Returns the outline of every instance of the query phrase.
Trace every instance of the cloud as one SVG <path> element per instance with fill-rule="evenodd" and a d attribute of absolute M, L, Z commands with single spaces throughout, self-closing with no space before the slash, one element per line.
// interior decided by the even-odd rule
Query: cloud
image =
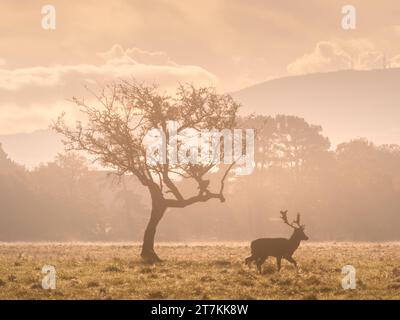
<path fill-rule="evenodd" d="M 393 68 L 400 68 L 400 54 L 398 55 L 396 55 L 390 59 L 388 63 L 389 63 L 389 66 Z"/>
<path fill-rule="evenodd" d="M 216 82 L 216 77 L 212 74 L 199 66 L 182 66 L 178 65 L 174 66 L 166 65 L 151 65 L 136 63 L 125 58 L 109 60 L 105 64 L 99 65 L 84 64 L 74 65 L 59 65 L 51 67 L 34 67 L 9 70 L 5 69 L 0 69 L 0 90 L 15 91 L 26 88 L 39 87 L 50 87 L 68 86 L 67 80 L 74 78 L 78 81 L 90 79 L 96 80 L 115 80 L 119 78 L 131 77 L 140 80 L 152 80 L 164 85 L 175 83 L 179 81 L 186 81 Z"/>
<path fill-rule="evenodd" d="M 208 82 L 216 82 L 217 80 L 213 74 L 198 66 L 192 65 L 180 65 L 174 62 L 164 52 L 151 52 L 145 51 L 135 48 L 124 50 L 120 45 L 115 45 L 109 51 L 97 54 L 104 59 L 104 63 L 99 65 L 87 64 L 46 66 L 40 66 L 27 68 L 9 69 L 0 69 L 0 90 L 16 91 L 28 87 L 47 87 L 47 88 L 64 86 L 68 87 L 69 84 L 67 80 L 73 78 L 77 81 L 92 79 L 93 80 L 114 80 L 120 78 L 131 77 L 140 80 L 149 80 L 154 81 L 162 85 L 175 84 L 179 81 Z"/>
<path fill-rule="evenodd" d="M 385 63 L 386 58 L 384 54 L 381 52 L 375 51 L 371 51 L 369 52 L 361 53 L 358 58 L 358 62 L 357 69 L 363 70 L 378 69 L 383 67 Z"/>
<path fill-rule="evenodd" d="M 129 48 L 125 50 L 120 45 L 116 44 L 109 50 L 105 52 L 99 53 L 97 55 L 104 59 L 108 63 L 113 64 L 117 64 L 125 62 L 129 62 L 133 64 L 157 65 L 161 65 L 178 66 L 175 62 L 171 60 L 169 56 L 165 52 L 161 51 L 152 52 L 143 50 L 138 48 Z"/>
<path fill-rule="evenodd" d="M 322 41 L 317 43 L 313 51 L 298 58 L 287 66 L 288 73 L 292 75 L 312 73 L 315 72 L 327 72 L 347 69 L 364 70 L 381 69 L 385 67 L 400 67 L 400 54 L 392 57 L 389 57 L 372 42 L 367 39 L 354 39 L 343 41 L 345 40 Z"/>
<path fill-rule="evenodd" d="M 326 72 L 339 70 L 346 69 L 350 68 L 352 64 L 352 58 L 350 54 L 342 49 L 337 43 L 326 41 L 322 41 L 317 43 L 315 48 L 313 52 L 304 55 L 288 65 L 287 68 L 288 73 L 293 75 L 302 74 L 312 73 L 317 72 Z"/>
<path fill-rule="evenodd" d="M 0 129 L 0 133 L 9 132 L 11 128 L 8 123 L 12 121 L 16 125 L 13 131 L 17 132 L 22 129 L 26 129 L 24 123 L 32 122 L 32 119 L 36 119 L 36 123 L 42 122 L 37 119 L 47 119 L 49 115 L 54 116 L 54 110 L 60 111 L 60 105 L 65 106 L 65 100 L 75 96 L 88 96 L 83 85 L 103 84 L 120 79 L 132 79 L 159 84 L 162 89 L 169 90 L 176 87 L 179 82 L 192 82 L 198 85 L 217 85 L 217 77 L 200 66 L 192 65 L 181 65 L 171 60 L 166 53 L 145 51 L 137 48 L 132 48 L 125 50 L 120 45 L 115 45 L 108 51 L 98 54 L 104 61 L 99 64 L 85 64 L 41 66 L 14 69 L 0 68 Z"/>
<path fill-rule="evenodd" d="M 69 114 L 68 120 L 71 121 L 71 114 L 73 114 L 76 120 L 79 115 L 77 113 L 77 108 L 71 108 L 72 105 L 65 101 L 56 104 L 50 110 L 49 106 L 38 104 L 34 104 L 29 108 L 21 108 L 17 105 L 13 104 L 2 104 L 0 108 L 0 134 L 8 133 L 29 132 L 39 129 L 47 129 L 52 123 L 52 121 L 56 120 L 61 113 L 65 110 L 69 110 L 68 114 Z"/>

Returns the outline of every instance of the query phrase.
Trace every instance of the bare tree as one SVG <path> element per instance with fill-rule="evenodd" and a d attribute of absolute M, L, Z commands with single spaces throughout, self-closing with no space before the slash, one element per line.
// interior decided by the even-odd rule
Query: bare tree
<path fill-rule="evenodd" d="M 172 164 L 168 160 L 164 163 L 150 163 L 146 157 L 146 145 L 144 138 L 150 129 L 159 129 L 169 139 L 168 122 L 173 121 L 179 124 L 177 129 L 178 135 L 183 129 L 192 128 L 197 131 L 204 129 L 214 130 L 232 129 L 236 121 L 236 113 L 239 106 L 230 96 L 217 94 L 214 88 L 196 88 L 192 85 L 180 85 L 174 96 L 160 93 L 157 86 L 149 86 L 129 81 L 122 81 L 105 86 L 98 92 L 92 92 L 97 101 L 94 105 L 74 97 L 73 100 L 87 118 L 84 124 L 77 122 L 74 128 L 68 127 L 62 115 L 55 124 L 54 129 L 63 135 L 66 149 L 84 151 L 94 156 L 102 166 L 114 169 L 119 175 L 132 174 L 149 190 L 152 203 L 151 215 L 145 231 L 141 254 L 142 258 L 151 262 L 161 261 L 154 250 L 154 241 L 157 225 L 168 208 L 183 208 L 198 202 L 205 202 L 211 199 L 225 200 L 223 193 L 225 180 L 233 165 L 219 165 L 215 162 L 196 164 Z M 192 195 L 184 195 L 177 185 L 178 179 L 189 179 L 195 182 L 198 187 Z M 205 179 L 206 174 L 217 169 L 221 177 L 217 193 L 210 190 L 210 181 Z M 220 157 L 225 154 L 221 150 Z"/>

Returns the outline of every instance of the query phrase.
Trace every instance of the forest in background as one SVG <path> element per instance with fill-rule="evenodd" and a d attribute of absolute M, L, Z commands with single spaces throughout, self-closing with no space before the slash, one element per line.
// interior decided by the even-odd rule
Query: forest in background
<path fill-rule="evenodd" d="M 301 211 L 308 235 L 314 241 L 329 240 L 380 241 L 400 240 L 400 145 L 376 145 L 362 138 L 340 144 L 333 150 L 328 138 L 323 136 L 322 127 L 310 124 L 300 117 L 279 115 L 275 117 L 253 115 L 239 120 L 239 125 L 244 128 L 254 128 L 256 132 L 255 159 L 256 167 L 251 176 L 230 176 L 226 184 L 226 202 L 212 201 L 198 204 L 182 209 L 168 209 L 158 228 L 157 241 L 245 241 L 264 236 L 286 236 L 291 232 L 279 221 L 279 209 L 289 209 L 289 216 Z M 5 150 L 0 149 L 0 241 L 99 241 L 142 240 L 143 232 L 149 217 L 150 199 L 147 192 L 133 176 L 118 177 L 108 172 L 91 169 L 90 162 L 82 156 L 74 153 L 60 154 L 54 161 L 29 170 L 9 159 Z M 186 191 L 195 186 L 189 184 L 181 187 Z M 210 176 L 212 189 L 214 178 Z M 181 185 L 188 182 L 180 181 Z"/>

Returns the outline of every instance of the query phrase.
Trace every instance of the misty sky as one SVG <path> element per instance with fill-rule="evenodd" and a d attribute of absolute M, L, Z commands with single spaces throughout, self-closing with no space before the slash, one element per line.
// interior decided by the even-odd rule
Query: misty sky
<path fill-rule="evenodd" d="M 2 0 L 0 6 L 0 134 L 22 132 L 45 128 L 64 110 L 71 112 L 73 105 L 65 100 L 75 95 L 85 94 L 82 88 L 85 84 L 89 86 L 125 77 L 159 83 L 166 88 L 175 86 L 177 82 L 192 81 L 198 84 L 214 84 L 222 91 L 232 91 L 273 78 L 298 74 L 346 69 L 351 65 L 358 69 L 369 69 L 381 66 L 383 53 L 392 67 L 400 66 L 400 4 L 397 0 L 373 1 L 350 1 L 357 9 L 357 30 L 346 31 L 341 28 L 341 9 L 348 1 L 324 1 L 318 0 L 296 1 L 289 0 L 271 1 L 221 1 L 132 1 L 124 0 L 102 1 L 97 0 L 75 1 L 22 1 Z M 57 12 L 57 26 L 55 31 L 44 31 L 41 26 L 41 7 L 45 4 L 55 5 Z"/>

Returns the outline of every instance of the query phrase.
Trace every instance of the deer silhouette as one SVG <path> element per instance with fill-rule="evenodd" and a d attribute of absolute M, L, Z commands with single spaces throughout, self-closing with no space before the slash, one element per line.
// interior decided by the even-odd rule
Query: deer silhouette
<path fill-rule="evenodd" d="M 281 270 L 281 262 L 282 258 L 285 259 L 291 263 L 297 268 L 297 263 L 292 256 L 293 254 L 299 246 L 302 240 L 308 240 L 308 238 L 304 232 L 305 226 L 300 224 L 300 213 L 297 214 L 297 218 L 291 223 L 288 222 L 287 214 L 288 210 L 284 211 L 280 211 L 281 217 L 284 223 L 288 225 L 294 229 L 292 236 L 288 239 L 282 238 L 261 238 L 251 242 L 251 255 L 245 259 L 245 263 L 250 266 L 251 262 L 255 261 L 259 272 L 261 273 L 263 264 L 269 256 L 276 257 L 277 263 L 277 270 Z"/>

